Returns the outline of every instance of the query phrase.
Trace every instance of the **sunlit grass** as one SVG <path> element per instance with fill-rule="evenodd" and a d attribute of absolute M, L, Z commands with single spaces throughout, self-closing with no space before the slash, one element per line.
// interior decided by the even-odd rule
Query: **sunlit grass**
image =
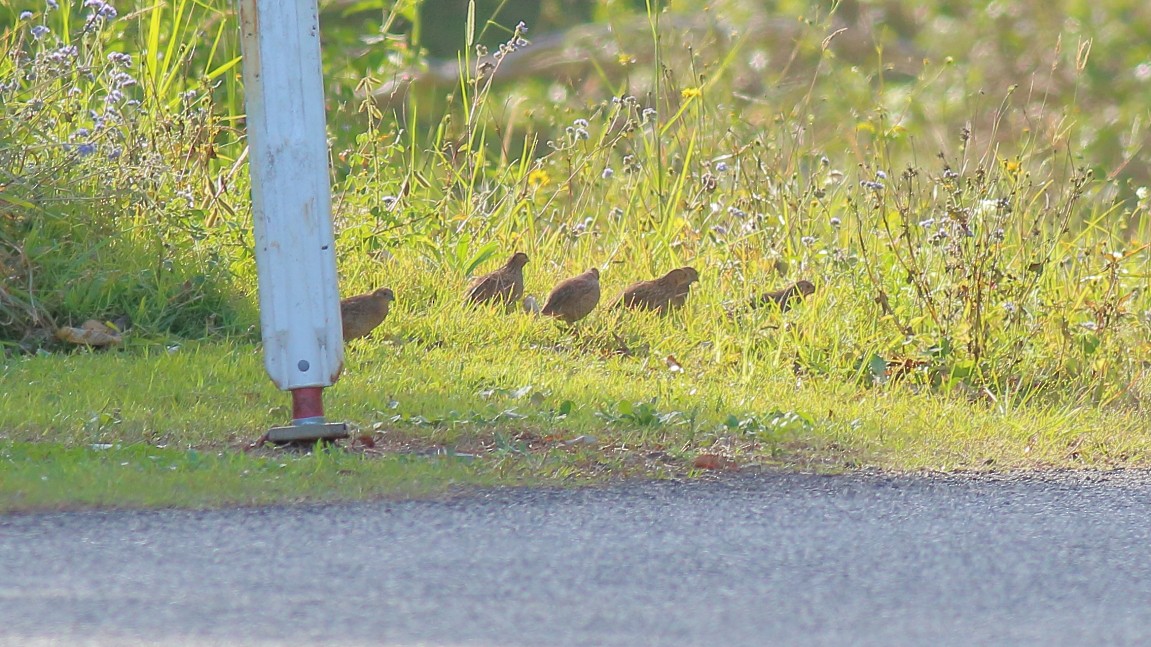
<path fill-rule="evenodd" d="M 389 285 L 398 298 L 376 335 L 350 345 L 344 376 L 326 395 L 332 419 L 349 421 L 356 437 L 476 453 L 475 479 L 570 479 L 609 474 L 683 472 L 700 452 L 731 456 L 739 463 L 810 469 L 993 469 L 1146 465 L 1151 324 L 1145 87 L 1137 79 L 1151 49 L 1129 33 L 1128 7 L 1065 2 L 1054 8 L 996 14 L 928 3 L 911 15 L 870 5 L 861 18 L 793 2 L 773 6 L 730 0 L 701 13 L 694 4 L 673 2 L 657 15 L 604 9 L 613 37 L 565 44 L 586 49 L 582 83 L 567 85 L 510 58 L 487 68 L 472 48 L 450 86 L 420 85 L 394 103 L 366 96 L 420 56 L 398 36 L 365 49 L 358 29 L 420 21 L 416 7 L 367 3 L 325 14 L 338 261 L 344 295 Z M 220 453 L 213 474 L 249 469 L 257 457 L 227 458 L 288 417 L 287 398 L 268 384 L 255 340 L 255 287 L 236 46 L 229 3 L 119 5 L 118 17 L 78 28 L 101 5 L 0 10 L 4 123 L 0 127 L 0 259 L 5 363 L 0 378 L 0 441 L 20 444 L 20 478 L 56 452 L 68 483 L 88 464 L 110 484 L 100 504 L 115 501 L 116 477 L 91 446 Z M 465 308 L 461 293 L 469 276 L 495 267 L 515 251 L 527 252 L 526 292 L 542 300 L 557 281 L 595 267 L 601 271 L 604 304 L 572 331 L 537 317 Z M 667 319 L 603 308 L 628 284 L 688 263 L 701 273 L 686 308 Z M 125 315 L 132 321 L 124 349 L 77 352 L 51 342 L 51 326 Z M 787 313 L 746 308 L 749 298 L 799 279 L 814 281 L 816 293 Z M 487 25 L 530 63 L 556 46 L 543 34 Z M 370 496 L 391 486 L 355 492 L 321 479 L 300 483 L 305 496 Z M 265 499 L 205 494 L 205 501 L 242 502 L 292 497 L 277 489 Z M 192 496 L 123 502 L 189 505 Z M 889 31 L 869 31 L 876 16 L 891 18 Z"/>
<path fill-rule="evenodd" d="M 305 455 L 249 456 L 241 453 L 202 451 L 143 445 L 98 444 L 86 447 L 72 447 L 51 443 L 25 443 L 0 441 L 0 512 L 101 507 L 197 507 L 315 502 L 386 496 L 442 496 L 455 487 L 495 484 L 501 480 L 494 475 L 481 473 L 455 458 L 416 460 L 400 457 L 370 459 L 322 451 Z"/>

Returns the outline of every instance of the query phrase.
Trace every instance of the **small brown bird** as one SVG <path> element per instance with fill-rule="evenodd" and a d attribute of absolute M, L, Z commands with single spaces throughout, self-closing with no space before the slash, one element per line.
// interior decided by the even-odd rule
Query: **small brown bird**
<path fill-rule="evenodd" d="M 815 286 L 808 280 L 800 280 L 780 290 L 765 293 L 753 298 L 750 305 L 753 309 L 773 302 L 783 313 L 790 309 L 794 302 L 800 301 L 815 292 Z"/>
<path fill-rule="evenodd" d="M 381 324 L 389 312 L 389 305 L 395 299 L 394 292 L 389 288 L 381 288 L 372 292 L 345 298 L 340 303 L 343 337 L 345 342 L 367 336 L 373 330 Z"/>
<path fill-rule="evenodd" d="M 491 301 L 504 303 L 509 311 L 516 307 L 523 294 L 523 268 L 528 262 L 528 256 L 521 252 L 516 252 L 503 267 L 487 274 L 474 278 L 469 284 L 465 292 L 465 299 L 472 303 L 485 303 Z"/>
<path fill-rule="evenodd" d="M 588 315 L 599 302 L 600 296 L 599 271 L 593 268 L 584 273 L 560 282 L 551 292 L 540 314 L 555 317 L 567 323 L 572 324 Z"/>
<path fill-rule="evenodd" d="M 683 306 L 689 293 L 691 284 L 698 281 L 698 272 L 689 265 L 671 271 L 657 279 L 638 282 L 631 285 L 618 297 L 613 305 L 628 308 L 654 310 L 661 315 Z"/>

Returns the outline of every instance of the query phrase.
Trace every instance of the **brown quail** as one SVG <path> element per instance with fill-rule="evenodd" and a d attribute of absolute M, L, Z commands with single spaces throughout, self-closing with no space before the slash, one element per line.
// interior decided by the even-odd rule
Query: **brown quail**
<path fill-rule="evenodd" d="M 765 293 L 753 298 L 751 302 L 751 308 L 759 307 L 773 302 L 782 312 L 786 312 L 795 303 L 814 293 L 815 287 L 810 281 L 800 280 L 780 290 Z"/>
<path fill-rule="evenodd" d="M 626 308 L 653 310 L 658 313 L 663 314 L 683 306 L 688 295 L 691 284 L 698 281 L 698 273 L 693 267 L 683 267 L 672 270 L 662 277 L 652 280 L 637 282 L 628 287 L 614 303 Z"/>
<path fill-rule="evenodd" d="M 555 317 L 567 323 L 572 324 L 588 315 L 597 304 L 600 298 L 599 270 L 593 268 L 584 273 L 561 282 L 552 290 L 545 305 L 541 311 L 543 315 Z"/>
<path fill-rule="evenodd" d="M 389 305 L 395 299 L 393 291 L 389 288 L 381 288 L 372 292 L 345 298 L 340 303 L 343 337 L 345 342 L 367 336 L 373 330 L 382 323 L 389 312 Z"/>
<path fill-rule="evenodd" d="M 503 303 L 509 311 L 515 308 L 523 294 L 523 268 L 528 262 L 528 256 L 521 252 L 516 252 L 503 267 L 487 274 L 474 278 L 469 284 L 465 292 L 465 299 L 472 303 L 483 303 L 492 302 Z"/>
<path fill-rule="evenodd" d="M 685 282 L 681 282 L 677 287 L 671 301 L 671 306 L 673 309 L 682 307 L 686 301 L 690 288 L 691 284 L 698 281 L 699 277 L 698 272 L 693 268 L 690 267 L 680 268 L 685 270 Z"/>

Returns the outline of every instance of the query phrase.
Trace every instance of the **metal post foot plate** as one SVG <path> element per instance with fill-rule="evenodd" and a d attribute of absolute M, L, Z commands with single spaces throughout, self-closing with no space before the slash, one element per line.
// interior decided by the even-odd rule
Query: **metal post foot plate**
<path fill-rule="evenodd" d="M 309 443 L 324 440 L 334 440 L 348 438 L 347 423 L 305 423 L 271 428 L 267 433 L 266 438 L 268 442 L 280 444 L 285 443 Z"/>

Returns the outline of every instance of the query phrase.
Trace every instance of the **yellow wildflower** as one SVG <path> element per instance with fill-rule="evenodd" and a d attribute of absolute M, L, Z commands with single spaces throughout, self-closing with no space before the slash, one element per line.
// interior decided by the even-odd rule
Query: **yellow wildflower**
<path fill-rule="evenodd" d="M 548 184 L 551 179 L 547 171 L 540 169 L 535 169 L 530 172 L 527 179 L 530 187 L 537 188 Z"/>
<path fill-rule="evenodd" d="M 702 90 L 698 87 L 692 87 L 690 88 L 686 88 L 681 91 L 681 97 L 685 100 L 689 100 L 693 99 L 698 98 L 702 95 Z"/>

